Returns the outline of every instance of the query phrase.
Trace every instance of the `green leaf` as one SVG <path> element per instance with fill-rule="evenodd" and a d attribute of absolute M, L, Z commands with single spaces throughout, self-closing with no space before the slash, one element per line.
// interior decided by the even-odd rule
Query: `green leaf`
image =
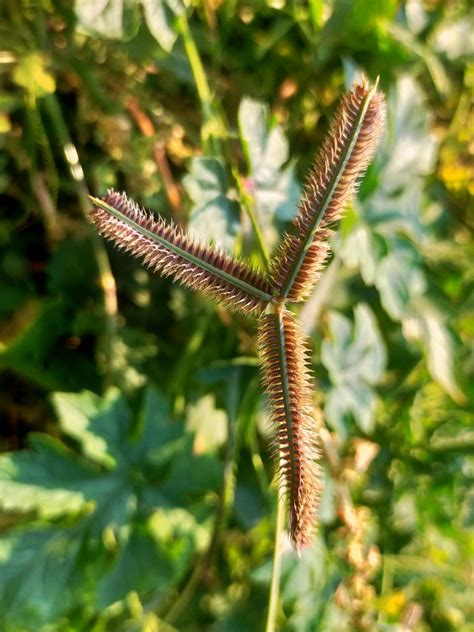
<path fill-rule="evenodd" d="M 294 171 L 294 163 L 284 167 L 289 158 L 289 146 L 281 127 L 272 121 L 267 106 L 246 96 L 240 103 L 238 116 L 240 137 L 247 160 L 249 173 L 246 183 L 249 191 L 255 199 L 257 212 L 263 222 L 271 222 L 274 217 L 281 221 L 288 221 L 293 217 L 299 202 L 300 190 Z"/>
<path fill-rule="evenodd" d="M 412 77 L 404 75 L 397 82 L 389 94 L 388 101 L 388 115 L 385 136 L 377 153 L 376 162 L 383 168 L 380 175 L 379 190 L 381 194 L 395 194 L 411 186 L 417 178 L 429 174 L 433 170 L 436 158 L 437 143 L 431 130 L 431 115 L 429 110 L 426 106 L 426 99 L 418 85 Z"/>
<path fill-rule="evenodd" d="M 335 0 L 332 13 L 325 27 L 326 37 L 331 37 L 344 38 L 351 34 L 360 36 L 369 32 L 377 26 L 381 26 L 387 18 L 391 18 L 395 15 L 397 8 L 397 4 L 394 0 L 390 0 L 375 5 L 369 0 Z"/>
<path fill-rule="evenodd" d="M 401 192 L 391 195 L 379 190 L 364 203 L 364 220 L 373 231 L 380 235 L 389 236 L 400 233 L 408 236 L 415 241 L 421 241 L 426 238 L 427 231 L 422 221 L 422 199 L 421 182 L 415 177 L 411 182 L 407 182 L 406 186 Z"/>
<path fill-rule="evenodd" d="M 45 60 L 41 54 L 37 52 L 33 52 L 29 54 L 21 56 L 13 74 L 13 79 L 17 85 L 21 86 L 34 97 L 38 98 L 55 92 L 56 86 L 54 76 L 45 69 Z"/>
<path fill-rule="evenodd" d="M 163 49 L 167 52 L 171 51 L 177 38 L 177 34 L 173 27 L 173 21 L 175 16 L 183 10 L 180 2 L 173 0 L 141 0 L 144 12 L 145 21 L 150 32 Z"/>
<path fill-rule="evenodd" d="M 377 398 L 372 386 L 379 382 L 383 374 L 386 362 L 385 347 L 372 312 L 366 305 L 360 304 L 355 309 L 355 322 L 353 331 L 349 320 L 336 312 L 330 314 L 329 321 L 331 340 L 324 340 L 322 346 L 322 360 L 330 375 L 332 386 L 327 395 L 325 410 L 329 423 L 345 437 L 346 431 L 345 427 L 347 416 L 352 415 L 360 429 L 368 434 L 374 428 L 374 417 Z"/>
<path fill-rule="evenodd" d="M 52 601 L 43 611 L 37 610 L 38 592 L 32 591 L 31 601 L 25 591 L 23 608 L 32 614 L 31 625 L 38 625 L 65 612 L 68 602 L 54 604 L 54 597 L 66 586 L 87 584 L 99 597 L 98 605 L 101 609 L 125 597 L 132 589 L 142 596 L 156 586 L 157 576 L 161 590 L 171 589 L 181 578 L 190 560 L 208 541 L 209 527 L 204 521 L 208 513 L 204 496 L 219 485 L 221 468 L 214 456 L 196 457 L 193 451 L 194 436 L 190 434 L 183 435 L 183 426 L 170 418 L 167 403 L 157 390 L 148 388 L 143 405 L 135 419 L 117 390 L 110 390 L 103 399 L 92 393 L 57 394 L 53 400 L 63 432 L 75 440 L 81 451 L 81 456 L 65 448 L 59 441 L 39 436 L 34 439 L 31 450 L 11 454 L 0 459 L 0 506 L 4 511 L 30 513 L 44 521 L 61 518 L 75 524 L 70 530 L 46 529 L 38 541 L 34 559 L 24 566 L 18 565 L 15 576 L 11 573 L 13 549 L 4 548 L 0 564 L 0 591 L 10 595 L 18 581 L 28 583 L 25 573 L 37 578 L 50 561 L 50 542 L 58 540 L 69 553 L 64 559 L 70 578 L 66 583 L 62 572 L 47 578 Z M 86 604 L 86 594 L 75 595 L 75 606 Z"/>
<path fill-rule="evenodd" d="M 61 300 L 44 302 L 39 310 L 34 310 L 32 319 L 16 337 L 7 345 L 0 344 L 0 369 L 7 368 L 21 375 L 48 390 L 74 389 L 88 387 L 93 388 L 97 386 L 98 376 L 95 368 L 89 357 L 80 349 L 73 349 L 67 343 L 70 336 L 74 335 L 72 317 L 72 307 Z"/>
<path fill-rule="evenodd" d="M 90 35 L 97 35 L 111 39 L 128 40 L 135 36 L 139 27 L 139 15 L 137 10 L 137 6 L 124 0 L 76 0 L 75 5 L 75 12 L 79 25 L 84 32 Z"/>
<path fill-rule="evenodd" d="M 288 159 L 288 143 L 280 127 L 271 124 L 270 113 L 267 105 L 245 96 L 240 103 L 238 115 L 240 133 L 244 149 L 252 172 L 256 175 L 261 169 L 268 168 L 279 169 Z"/>
<path fill-rule="evenodd" d="M 369 434 L 373 431 L 375 410 L 377 399 L 375 394 L 372 389 L 363 383 L 357 383 L 357 388 L 340 385 L 332 389 L 327 396 L 325 411 L 329 421 L 336 431 L 341 434 L 343 439 L 347 437 L 347 431 L 345 428 L 345 421 L 350 413 L 359 427 L 364 432 Z"/>
<path fill-rule="evenodd" d="M 124 446 L 120 439 L 126 438 L 131 429 L 131 417 L 124 405 L 118 390 L 110 390 L 103 399 L 94 393 L 86 392 L 79 394 L 57 393 L 52 396 L 52 400 L 62 431 L 79 442 L 83 454 L 94 462 L 110 468 L 116 465 L 121 459 Z"/>
<path fill-rule="evenodd" d="M 34 513 L 41 518 L 50 519 L 68 514 L 76 514 L 87 509 L 87 490 L 96 478 L 97 473 L 77 461 L 72 453 L 56 440 L 43 435 L 37 435 L 31 442 L 35 452 L 26 451 L 0 456 L 0 505 L 3 511 L 8 512 Z"/>
<path fill-rule="evenodd" d="M 235 201 L 229 198 L 227 180 L 223 165 L 218 159 L 206 157 L 197 157 L 192 159 L 190 173 L 184 177 L 183 184 L 193 203 L 188 229 L 192 235 L 208 242 L 214 242 L 221 245 L 228 250 L 232 250 L 237 233 L 240 227 L 238 207 Z"/>
<path fill-rule="evenodd" d="M 19 630 L 34 630 L 48 621 L 56 621 L 66 609 L 71 606 L 74 592 L 78 587 L 74 579 L 74 571 L 81 542 L 65 529 L 53 528 L 44 528 L 2 537 L 0 541 L 0 626 L 6 632 L 15 632 Z M 80 589 L 85 603 L 89 597 L 86 583 Z"/>
<path fill-rule="evenodd" d="M 188 435 L 180 441 L 177 451 L 170 456 L 172 459 L 167 476 L 160 488 L 160 492 L 165 498 L 170 507 L 182 505 L 187 507 L 208 490 L 216 486 L 220 480 L 221 470 L 220 464 L 212 454 L 194 455 L 194 438 Z"/>
<path fill-rule="evenodd" d="M 375 281 L 378 265 L 384 254 L 384 241 L 366 225 L 360 224 L 351 230 L 349 234 L 342 242 L 337 251 L 339 255 L 347 266 L 359 268 L 362 278 L 367 285 L 373 285 Z"/>
<path fill-rule="evenodd" d="M 380 293 L 382 304 L 389 315 L 395 320 L 400 320 L 410 311 L 410 303 L 417 297 L 423 294 L 426 289 L 426 281 L 424 273 L 420 266 L 420 257 L 412 248 L 408 247 L 401 242 L 394 242 L 388 255 L 381 260 L 376 273 L 375 284 Z"/>
<path fill-rule="evenodd" d="M 199 454 L 209 452 L 213 452 L 223 445 L 227 438 L 227 414 L 222 410 L 216 409 L 215 404 L 215 397 L 212 395 L 206 395 L 193 405 L 188 406 L 186 428 L 195 434 L 194 447 L 194 453 Z"/>
<path fill-rule="evenodd" d="M 424 345 L 428 368 L 434 380 L 438 382 L 455 401 L 462 402 L 465 398 L 457 383 L 455 375 L 455 364 L 453 339 L 446 325 L 446 318 L 432 302 L 421 296 L 412 301 L 413 317 L 407 316 L 404 322 L 404 327 L 409 330 L 409 335 L 422 341 Z"/>
<path fill-rule="evenodd" d="M 287 623 L 292 630 L 317 630 L 320 622 L 324 621 L 324 630 L 331 629 L 327 624 L 325 613 L 331 601 L 328 597 L 332 590 L 331 583 L 337 580 L 337 573 L 323 537 L 320 533 L 315 537 L 312 547 L 303 550 L 300 560 L 291 555 L 283 559 L 282 602 L 288 618 Z M 344 630 L 344 626 L 335 629 Z"/>
<path fill-rule="evenodd" d="M 150 593 L 158 587 L 163 591 L 177 582 L 186 571 L 188 560 L 194 555 L 202 550 L 209 540 L 209 531 L 201 526 L 189 512 L 183 509 L 157 510 L 146 523 L 133 532 L 110 573 L 107 573 L 101 583 L 98 600 L 99 607 L 103 608 L 121 599 L 132 590 L 145 595 Z"/>

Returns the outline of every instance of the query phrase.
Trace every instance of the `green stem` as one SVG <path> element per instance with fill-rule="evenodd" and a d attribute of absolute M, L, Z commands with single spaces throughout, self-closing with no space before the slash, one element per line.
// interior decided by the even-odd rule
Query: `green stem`
<path fill-rule="evenodd" d="M 185 610 L 205 572 L 211 565 L 227 515 L 234 502 L 235 492 L 235 473 L 240 434 L 240 417 L 238 413 L 238 377 L 239 373 L 236 369 L 227 385 L 228 433 L 228 439 L 224 465 L 223 479 L 218 501 L 213 530 L 208 548 L 206 552 L 196 565 L 188 581 L 164 619 L 166 623 L 171 624 L 178 620 Z"/>
<path fill-rule="evenodd" d="M 257 435 L 257 430 L 254 424 L 249 437 L 249 446 L 251 453 L 251 459 L 259 484 L 263 496 L 266 497 L 269 489 L 269 481 L 266 473 L 261 455 L 259 449 Z"/>
<path fill-rule="evenodd" d="M 185 347 L 180 355 L 180 361 L 177 368 L 171 376 L 170 385 L 171 383 L 171 392 L 174 396 L 174 415 L 180 415 L 184 413 L 185 401 L 184 395 L 186 383 L 195 370 L 193 359 L 199 353 L 209 326 L 209 317 L 203 316 L 195 325 L 193 332 L 187 341 Z"/>
<path fill-rule="evenodd" d="M 248 215 L 256 238 L 259 251 L 265 268 L 268 268 L 270 256 L 263 237 L 255 212 L 255 198 L 247 192 L 244 185 L 242 176 L 238 173 L 236 169 L 233 169 L 233 175 L 237 185 L 240 198 L 244 208 Z"/>
<path fill-rule="evenodd" d="M 382 555 L 382 577 L 380 593 L 381 598 L 383 598 L 389 593 L 392 588 L 393 582 L 393 569 L 391 564 L 390 564 L 386 555 Z M 378 613 L 377 623 L 382 626 L 385 621 L 385 614 L 382 609 L 379 609 L 379 615 Z"/>
<path fill-rule="evenodd" d="M 314 33 L 318 33 L 321 29 L 323 25 L 324 21 L 323 14 L 324 16 L 324 4 L 322 0 L 309 0 L 308 6 L 309 10 L 309 13 Z"/>
<path fill-rule="evenodd" d="M 280 483 L 280 488 L 278 493 L 275 526 L 275 536 L 271 583 L 265 632 L 274 632 L 276 629 L 276 622 L 280 587 L 281 565 L 281 556 L 284 532 L 284 522 L 286 505 L 282 479 Z"/>
<path fill-rule="evenodd" d="M 113 364 L 113 349 L 117 326 L 117 303 L 116 286 L 105 246 L 96 231 L 91 231 L 91 239 L 99 274 L 99 282 L 103 292 L 105 317 L 105 369 L 107 373 Z M 87 219 L 90 207 L 87 184 L 85 182 L 83 169 L 80 163 L 77 150 L 72 141 L 59 104 L 55 95 L 51 94 L 44 97 L 43 102 L 63 151 L 64 157 L 69 169 L 83 214 Z"/>
<path fill-rule="evenodd" d="M 49 192 L 51 197 L 55 204 L 57 203 L 57 197 L 59 185 L 58 183 L 59 179 L 52 152 L 50 143 L 46 132 L 43 123 L 38 107 L 38 102 L 35 96 L 31 93 L 26 93 L 26 110 L 33 134 L 41 150 L 49 179 Z M 36 156 L 33 156 L 32 177 L 32 181 L 38 172 L 38 168 L 36 160 Z"/>
<path fill-rule="evenodd" d="M 186 13 L 184 9 L 177 19 L 177 28 L 182 38 L 184 46 L 194 78 L 204 117 L 204 123 L 201 134 L 205 152 L 211 155 L 222 155 L 220 139 L 224 134 L 224 126 L 218 114 L 216 113 L 211 92 L 200 56 L 187 19 Z"/>

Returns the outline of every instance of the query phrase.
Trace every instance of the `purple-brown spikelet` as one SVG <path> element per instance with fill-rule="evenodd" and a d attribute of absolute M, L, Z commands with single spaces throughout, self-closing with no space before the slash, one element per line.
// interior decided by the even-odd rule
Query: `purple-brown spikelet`
<path fill-rule="evenodd" d="M 359 177 L 367 167 L 372 157 L 383 127 L 385 116 L 384 95 L 375 88 L 370 89 L 366 81 L 361 81 L 343 99 L 328 135 L 316 157 L 312 168 L 307 178 L 298 212 L 293 222 L 293 233 L 284 234 L 271 263 L 271 278 L 278 295 L 290 301 L 302 301 L 308 297 L 315 283 L 319 279 L 330 250 L 328 240 L 333 234 L 331 227 L 341 216 L 348 198 L 355 191 Z"/>
<path fill-rule="evenodd" d="M 312 536 L 316 526 L 320 487 L 319 467 L 317 461 L 319 454 L 317 442 L 318 438 L 313 411 L 313 387 L 309 369 L 308 352 L 303 334 L 294 316 L 287 309 L 282 308 L 274 313 L 261 316 L 258 321 L 258 341 L 264 386 L 267 394 L 272 423 L 275 431 L 274 450 L 278 468 L 288 499 L 290 518 L 290 538 L 297 551 L 311 543 Z"/>
<path fill-rule="evenodd" d="M 217 248 L 194 241 L 184 229 L 159 217 L 155 218 L 121 193 L 110 191 L 103 200 L 92 198 L 93 206 L 90 216 L 100 233 L 119 247 L 140 258 L 152 270 L 171 277 L 189 287 L 201 291 L 230 308 L 258 316 L 258 343 L 264 385 L 267 393 L 271 419 L 275 430 L 274 449 L 278 472 L 288 499 L 291 540 L 297 551 L 311 543 L 313 533 L 316 526 L 320 489 L 318 434 L 313 405 L 313 386 L 309 367 L 310 363 L 304 335 L 293 314 L 286 309 L 286 303 L 302 301 L 307 297 L 320 275 L 330 251 L 328 241 L 333 233 L 331 226 L 340 218 L 347 200 L 356 188 L 358 178 L 370 162 L 384 123 L 385 105 L 382 93 L 362 80 L 343 98 L 330 132 L 317 155 L 307 180 L 292 231 L 284 235 L 271 262 L 268 275 L 261 273 Z"/>
<path fill-rule="evenodd" d="M 98 205 L 101 201 L 97 199 L 90 215 L 91 221 L 95 224 L 99 232 L 118 247 L 142 259 L 146 266 L 155 272 L 172 277 L 192 289 L 201 291 L 230 308 L 247 313 L 258 313 L 264 310 L 271 299 L 271 287 L 266 278 L 246 264 L 228 255 L 218 248 L 200 243 L 194 240 L 180 227 L 159 217 L 155 218 L 121 193 L 109 191 L 102 201 L 117 212 L 116 216 Z"/>

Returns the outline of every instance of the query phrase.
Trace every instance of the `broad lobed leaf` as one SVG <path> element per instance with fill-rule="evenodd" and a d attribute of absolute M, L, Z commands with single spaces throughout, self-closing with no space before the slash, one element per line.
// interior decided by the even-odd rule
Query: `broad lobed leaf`
<path fill-rule="evenodd" d="M 77 442 L 79 454 L 57 440 L 38 435 L 32 442 L 32 449 L 0 457 L 0 507 L 5 512 L 37 518 L 36 526 L 31 531 L 14 535 L 2 543 L 3 558 L 0 567 L 0 597 L 3 617 L 21 620 L 26 616 L 31 624 L 39 625 L 65 612 L 73 599 L 86 605 L 88 599 L 97 599 L 96 607 L 103 608 L 124 597 L 133 589 L 144 595 L 155 587 L 157 576 L 162 587 L 171 587 L 186 569 L 189 559 L 207 543 L 209 534 L 207 519 L 211 507 L 205 499 L 206 493 L 217 488 L 220 478 L 220 464 L 212 455 L 199 455 L 193 448 L 194 439 L 178 420 L 171 419 L 167 404 L 157 389 L 148 388 L 138 416 L 134 418 L 121 395 L 113 388 L 102 398 L 90 393 L 54 395 L 54 403 L 62 431 Z M 29 589 L 41 574 L 51 567 L 47 584 Z M 83 590 L 86 578 L 91 572 L 95 582 L 81 598 L 73 591 Z M 69 522 L 68 530 L 45 525 L 44 521 L 63 520 Z M 155 571 L 153 576 L 144 571 L 152 561 Z M 47 590 L 49 594 L 45 608 L 40 604 Z M 6 596 L 20 590 L 18 597 L 11 601 Z M 70 588 L 68 596 L 63 598 L 64 582 Z M 189 483 L 189 471 L 194 475 Z M 24 552 L 18 557 L 18 548 Z"/>

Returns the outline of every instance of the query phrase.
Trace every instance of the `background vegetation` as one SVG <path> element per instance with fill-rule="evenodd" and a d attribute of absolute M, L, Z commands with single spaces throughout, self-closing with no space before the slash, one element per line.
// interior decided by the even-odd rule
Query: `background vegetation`
<path fill-rule="evenodd" d="M 188 1 L 184 10 L 179 0 L 101 0 L 22 2 L 5 0 L 1 24 L 0 173 L 0 408 L 1 412 L 0 503 L 0 627 L 2 632 L 49 631 L 263 630 L 270 582 L 276 492 L 268 449 L 269 434 L 260 391 L 252 324 L 145 271 L 138 263 L 106 246 L 87 223 L 88 193 L 101 196 L 109 186 L 125 191 L 142 204 L 187 225 L 204 239 L 216 241 L 260 265 L 258 236 L 270 250 L 297 205 L 301 182 L 342 92 L 360 70 L 380 79 L 390 107 L 387 128 L 379 153 L 334 240 L 334 258 L 299 318 L 312 340 L 320 406 L 324 412 L 323 443 L 324 491 L 315 546 L 299 559 L 288 544 L 283 552 L 279 629 L 290 631 L 399 630 L 474 631 L 472 592 L 474 439 L 469 406 L 473 392 L 472 212 L 474 127 L 471 108 L 474 79 L 472 28 L 467 2 L 334 0 Z"/>

